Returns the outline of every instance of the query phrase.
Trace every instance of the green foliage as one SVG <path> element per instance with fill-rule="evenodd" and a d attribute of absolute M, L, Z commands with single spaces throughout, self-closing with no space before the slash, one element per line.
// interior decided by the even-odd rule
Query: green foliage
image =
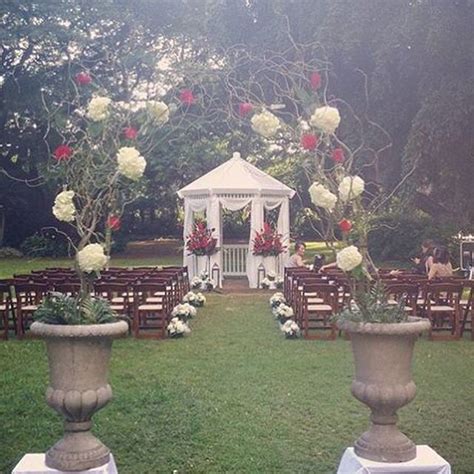
<path fill-rule="evenodd" d="M 38 232 L 27 238 L 23 242 L 20 247 L 24 255 L 31 257 L 61 257 L 70 255 L 70 249 L 67 240 L 59 234 L 55 233 L 50 233 Z"/>
<path fill-rule="evenodd" d="M 374 323 L 399 323 L 407 320 L 407 314 L 405 310 L 406 303 L 402 297 L 397 304 L 389 304 L 383 285 L 378 281 L 367 291 L 361 291 L 357 292 L 357 304 L 351 304 L 345 308 L 333 318 L 339 323 L 346 321 Z"/>
<path fill-rule="evenodd" d="M 458 227 L 451 225 L 437 223 L 432 217 L 420 212 L 413 211 L 409 213 L 388 215 L 382 216 L 373 221 L 375 228 L 369 235 L 369 249 L 371 257 L 377 260 L 405 260 L 408 262 L 411 257 L 419 254 L 422 241 L 429 238 L 438 244 L 448 246 L 453 262 L 458 258 L 459 250 L 457 239 L 455 237 L 459 231 Z"/>
<path fill-rule="evenodd" d="M 55 292 L 53 292 L 45 298 L 34 314 L 34 320 L 49 324 L 69 325 L 103 324 L 117 321 L 117 315 L 111 308 L 109 302 L 101 298 L 91 297 L 83 299 Z"/>
<path fill-rule="evenodd" d="M 10 247 L 0 247 L 0 258 L 19 258 L 23 257 L 23 253 L 20 251 L 14 248 Z"/>

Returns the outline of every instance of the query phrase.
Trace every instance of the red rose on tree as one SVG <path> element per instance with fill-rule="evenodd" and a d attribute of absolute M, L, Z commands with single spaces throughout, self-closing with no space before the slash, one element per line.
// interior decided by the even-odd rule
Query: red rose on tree
<path fill-rule="evenodd" d="M 83 85 L 87 85 L 91 83 L 92 82 L 92 78 L 91 77 L 88 73 L 84 72 L 80 72 L 76 74 L 75 79 L 77 84 L 82 86 Z"/>
<path fill-rule="evenodd" d="M 344 156 L 344 152 L 342 148 L 337 148 L 332 151 L 331 159 L 336 163 L 341 163 L 343 162 L 345 158 Z"/>
<path fill-rule="evenodd" d="M 126 138 L 130 140 L 134 140 L 137 138 L 138 134 L 138 130 L 133 127 L 126 127 L 123 132 L 125 137 Z"/>
<path fill-rule="evenodd" d="M 184 104 L 188 105 L 192 105 L 194 103 L 195 99 L 193 93 L 190 89 L 183 89 L 180 93 L 179 97 L 181 102 Z"/>
<path fill-rule="evenodd" d="M 317 90 L 320 88 L 321 84 L 321 75 L 317 72 L 316 71 L 312 73 L 310 77 L 310 81 L 311 89 L 316 90 Z"/>
<path fill-rule="evenodd" d="M 244 102 L 239 104 L 239 114 L 242 118 L 243 117 L 249 114 L 253 110 L 253 106 L 252 104 L 247 102 Z"/>
<path fill-rule="evenodd" d="M 109 216 L 108 220 L 107 221 L 107 227 L 111 229 L 113 231 L 117 231 L 120 229 L 121 225 L 121 221 L 119 217 L 117 216 Z"/>
<path fill-rule="evenodd" d="M 352 222 L 346 219 L 342 219 L 338 224 L 339 227 L 342 232 L 347 233 L 352 229 Z"/>
<path fill-rule="evenodd" d="M 311 133 L 306 133 L 301 136 L 301 146 L 306 150 L 313 150 L 317 147 L 318 143 L 318 137 L 315 135 Z"/>
<path fill-rule="evenodd" d="M 55 160 L 58 161 L 65 161 L 69 160 L 73 153 L 73 149 L 70 146 L 63 144 L 57 147 L 54 151 L 53 155 Z"/>

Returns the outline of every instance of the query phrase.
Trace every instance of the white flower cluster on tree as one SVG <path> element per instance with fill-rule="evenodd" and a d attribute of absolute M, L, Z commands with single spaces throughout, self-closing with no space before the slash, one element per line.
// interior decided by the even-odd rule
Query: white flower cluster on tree
<path fill-rule="evenodd" d="M 327 211 L 332 211 L 336 204 L 337 200 L 337 196 L 330 192 L 324 185 L 317 183 L 313 183 L 308 190 L 310 194 L 311 200 L 314 205 L 329 210 Z"/>
<path fill-rule="evenodd" d="M 343 271 L 348 272 L 354 269 L 362 263 L 363 258 L 357 247 L 352 245 L 345 248 L 337 253 L 336 258 L 336 262 L 338 267 Z"/>
<path fill-rule="evenodd" d="M 338 189 L 340 197 L 342 201 L 348 201 L 357 197 L 363 193 L 365 185 L 364 180 L 358 176 L 346 176 L 340 183 Z"/>
<path fill-rule="evenodd" d="M 140 179 L 143 175 L 146 166 L 146 162 L 137 149 L 133 147 L 123 147 L 118 150 L 117 156 L 118 168 L 119 173 L 134 181 Z"/>
<path fill-rule="evenodd" d="M 330 134 L 335 132 L 340 123 L 341 119 L 338 109 L 334 107 L 326 106 L 317 108 L 310 119 L 311 126 L 318 127 L 323 131 Z"/>
<path fill-rule="evenodd" d="M 104 120 L 109 116 L 109 108 L 111 101 L 111 99 L 107 97 L 97 96 L 93 97 L 89 103 L 86 115 L 91 120 L 96 122 Z"/>
<path fill-rule="evenodd" d="M 252 129 L 264 137 L 268 138 L 272 136 L 276 133 L 280 126 L 279 119 L 275 115 L 270 112 L 265 110 L 266 111 L 254 115 L 251 119 Z"/>
<path fill-rule="evenodd" d="M 147 108 L 149 112 L 154 119 L 158 124 L 163 125 L 168 122 L 170 113 L 168 105 L 161 101 L 149 101 L 147 104 Z"/>
<path fill-rule="evenodd" d="M 55 199 L 54 204 L 52 211 L 55 217 L 60 221 L 66 222 L 70 222 L 74 221 L 75 217 L 76 211 L 73 201 L 74 195 L 75 195 L 74 191 L 69 190 L 65 190 L 58 194 Z"/>
<path fill-rule="evenodd" d="M 77 258 L 79 267 L 82 271 L 86 273 L 95 272 L 102 270 L 107 264 L 108 258 L 105 254 L 102 245 L 95 243 L 86 246 L 81 250 L 77 254 Z"/>

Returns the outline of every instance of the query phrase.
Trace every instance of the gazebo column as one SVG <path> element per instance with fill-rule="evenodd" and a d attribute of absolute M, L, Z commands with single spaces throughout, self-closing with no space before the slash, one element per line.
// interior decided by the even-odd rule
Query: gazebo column
<path fill-rule="evenodd" d="M 184 243 L 183 252 L 183 266 L 187 266 L 188 270 L 188 274 L 190 281 L 194 275 L 194 267 L 193 256 L 188 254 L 186 247 L 186 243 L 187 237 L 191 234 L 193 230 L 194 220 L 194 212 L 191 203 L 189 199 L 185 198 L 184 201 L 184 215 L 183 238 Z"/>
<path fill-rule="evenodd" d="M 262 198 L 259 195 L 252 199 L 251 212 L 251 223 L 248 255 L 247 256 L 247 275 L 250 288 L 258 288 L 258 259 L 255 258 L 252 253 L 253 249 L 253 241 L 257 232 L 258 232 L 263 228 L 264 216 L 264 210 Z"/>
<path fill-rule="evenodd" d="M 217 252 L 210 256 L 210 260 L 209 277 L 212 278 L 212 269 L 214 264 L 218 264 L 220 278 L 216 283 L 218 287 L 222 287 L 222 275 L 223 271 L 222 264 L 222 244 L 221 221 L 221 208 L 218 196 L 213 195 L 208 199 L 206 214 L 207 212 L 207 227 L 214 230 L 213 235 L 217 240 L 216 246 L 219 250 Z"/>
<path fill-rule="evenodd" d="M 277 225 L 277 229 L 278 233 L 282 235 L 282 242 L 286 249 L 279 257 L 278 273 L 282 278 L 284 275 L 284 269 L 289 257 L 290 231 L 289 201 L 289 197 L 285 197 L 282 201 L 280 208 L 278 220 Z"/>

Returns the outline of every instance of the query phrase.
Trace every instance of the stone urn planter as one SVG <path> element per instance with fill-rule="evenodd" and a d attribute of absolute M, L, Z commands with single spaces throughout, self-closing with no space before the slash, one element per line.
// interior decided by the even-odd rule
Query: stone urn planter
<path fill-rule="evenodd" d="M 32 333 L 46 340 L 49 368 L 49 386 L 46 392 L 47 404 L 64 417 L 64 437 L 46 452 L 46 463 L 48 467 L 63 471 L 82 471 L 100 466 L 109 462 L 110 450 L 90 432 L 92 424 L 91 417 L 112 399 L 112 391 L 108 381 L 108 369 L 113 339 L 127 334 L 128 326 L 125 320 L 113 323 L 93 325 L 58 325 L 36 322 L 31 325 Z"/>
<path fill-rule="evenodd" d="M 350 334 L 355 364 L 355 377 L 352 383 L 352 395 L 371 409 L 371 428 L 361 435 L 354 445 L 355 453 L 360 457 L 380 462 L 404 462 L 416 458 L 416 445 L 397 428 L 397 411 L 415 398 L 416 386 L 412 379 L 411 367 L 414 345 L 420 334 L 430 328 L 429 320 L 411 317 L 407 322 L 397 323 L 357 323 L 346 320 L 338 326 Z"/>

